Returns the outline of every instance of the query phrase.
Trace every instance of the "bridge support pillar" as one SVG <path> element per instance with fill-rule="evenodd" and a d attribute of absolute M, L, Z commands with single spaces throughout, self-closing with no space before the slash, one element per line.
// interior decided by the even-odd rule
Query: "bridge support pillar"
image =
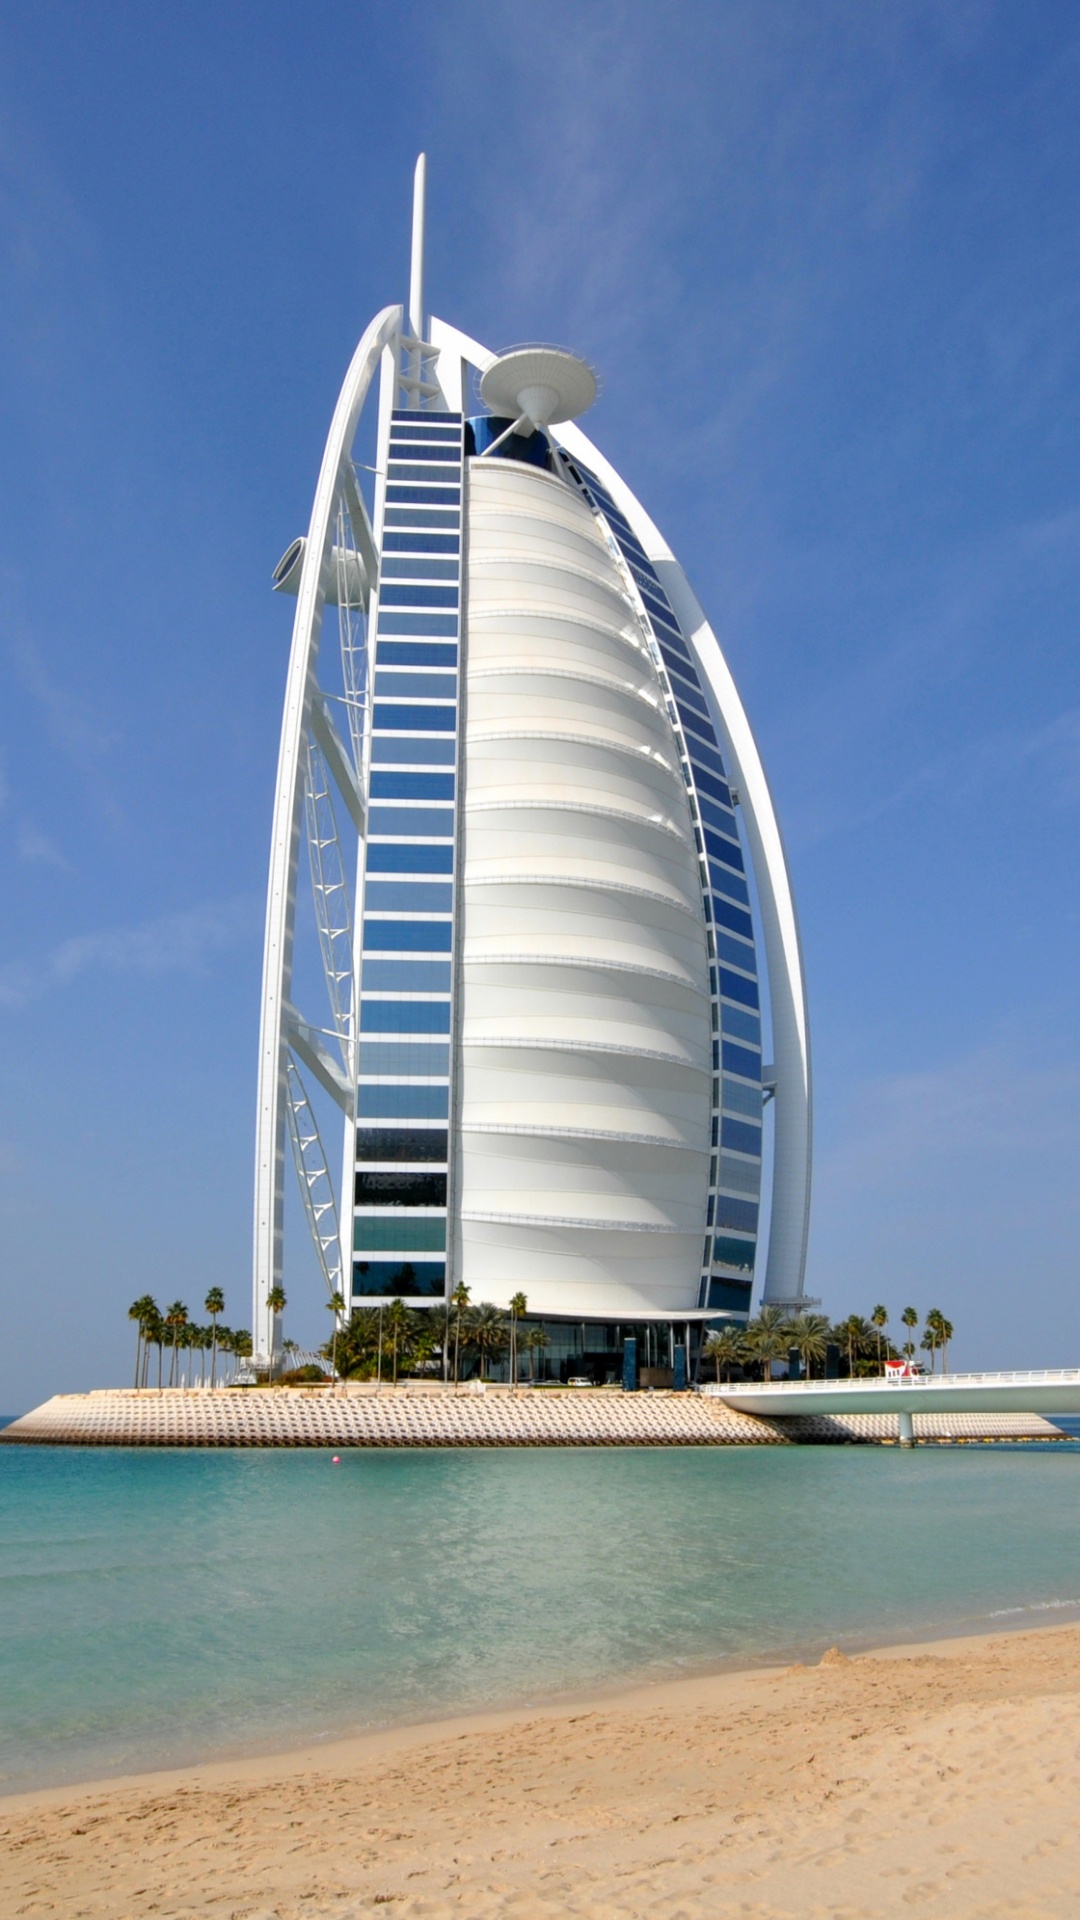
<path fill-rule="evenodd" d="M 913 1414 L 909 1411 L 902 1411 L 898 1413 L 899 1433 L 899 1443 L 901 1447 L 913 1447 L 915 1443 L 913 1420 Z"/>

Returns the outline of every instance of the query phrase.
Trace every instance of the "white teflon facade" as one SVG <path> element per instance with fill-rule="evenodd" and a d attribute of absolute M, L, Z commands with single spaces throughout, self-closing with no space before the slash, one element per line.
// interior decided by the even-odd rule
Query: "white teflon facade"
<path fill-rule="evenodd" d="M 503 1305 L 521 1288 L 535 1313 L 632 1320 L 634 1312 L 696 1308 L 708 1189 L 711 1049 L 708 955 L 690 813 L 663 694 L 642 628 L 592 512 L 562 479 L 513 461 L 474 459 L 469 463 L 461 954 L 461 1058 L 455 1156 L 458 1169 L 451 1266 L 474 1296 Z"/>
<path fill-rule="evenodd" d="M 439 1303 L 463 1280 L 475 1302 L 526 1292 L 531 1316 L 618 1321 L 747 1308 L 756 1233 L 763 1081 L 775 1118 L 767 1299 L 802 1296 L 810 1181 L 810 1069 L 804 981 L 790 880 L 765 774 L 730 672 L 683 572 L 635 496 L 576 425 L 550 431 L 551 471 L 503 455 L 463 458 L 472 379 L 496 357 L 442 321 L 425 326 L 416 286 L 407 329 L 401 309 L 387 309 L 365 334 L 336 407 L 303 556 L 289 569 L 297 599 L 275 812 L 264 977 L 256 1182 L 254 1345 L 268 1355 L 278 1332 L 266 1300 L 283 1278 L 281 1228 L 286 1117 L 327 1288 L 371 1301 L 396 1260 L 402 1272 L 385 1293 Z M 328 917 L 352 940 L 353 980 L 332 982 L 332 1021 L 302 1018 L 290 1001 L 297 867 L 305 810 L 324 954 Z M 355 921 L 348 886 L 326 893 L 327 805 L 333 784 L 339 822 L 360 832 Z M 346 1121 L 340 1208 L 300 1069 L 336 1101 Z M 377 368 L 380 373 L 373 533 L 352 451 L 358 417 Z M 337 601 L 346 695 L 336 709 L 315 683 L 323 608 Z M 774 1061 L 763 1069 L 751 912 L 767 960 Z M 754 896 L 746 891 L 739 840 L 753 868 Z M 411 686 L 422 714 L 401 719 Z"/>

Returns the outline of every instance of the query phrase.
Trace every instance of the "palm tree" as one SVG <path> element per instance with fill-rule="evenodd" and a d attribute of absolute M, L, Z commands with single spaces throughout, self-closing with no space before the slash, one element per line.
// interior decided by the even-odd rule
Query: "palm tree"
<path fill-rule="evenodd" d="M 346 1303 L 339 1289 L 332 1293 L 327 1307 L 334 1315 L 334 1327 L 330 1353 L 332 1376 L 337 1379 L 337 1349 L 338 1335 L 342 1317 L 346 1309 Z"/>
<path fill-rule="evenodd" d="M 926 1328 L 934 1349 L 941 1347 L 943 1354 L 943 1373 L 948 1371 L 947 1358 L 948 1341 L 953 1337 L 953 1328 L 940 1309 L 933 1308 L 926 1315 Z"/>
<path fill-rule="evenodd" d="M 469 1302 L 470 1296 L 469 1289 L 460 1281 L 451 1295 L 451 1302 L 455 1309 L 454 1372 L 454 1384 L 458 1385 L 462 1319 L 463 1313 Z"/>
<path fill-rule="evenodd" d="M 523 1292 L 518 1291 L 511 1297 L 509 1305 L 510 1317 L 510 1383 L 512 1391 L 516 1387 L 517 1383 L 518 1351 L 518 1323 L 527 1311 L 527 1298 Z"/>
<path fill-rule="evenodd" d="M 149 1359 L 149 1344 L 155 1345 L 157 1350 L 157 1387 L 160 1391 L 162 1384 L 162 1353 L 164 1337 L 164 1319 L 160 1311 L 155 1308 L 153 1315 L 148 1317 L 145 1349 L 144 1354 L 144 1385 Z"/>
<path fill-rule="evenodd" d="M 871 1325 L 875 1328 L 877 1335 L 877 1352 L 879 1373 L 882 1370 L 883 1363 L 882 1352 L 882 1336 L 888 1324 L 888 1310 L 882 1303 L 874 1307 L 870 1316 Z"/>
<path fill-rule="evenodd" d="M 873 1337 L 872 1331 L 866 1320 L 860 1315 L 852 1314 L 843 1322 L 836 1326 L 834 1332 L 846 1349 L 847 1353 L 850 1377 L 854 1378 L 856 1374 L 856 1359 L 865 1353 Z"/>
<path fill-rule="evenodd" d="M 203 1307 L 210 1317 L 212 1330 L 211 1339 L 211 1388 L 215 1386 L 216 1376 L 217 1348 L 217 1318 L 225 1309 L 225 1300 L 223 1292 L 219 1287 L 211 1287 L 208 1292 Z"/>
<path fill-rule="evenodd" d="M 391 1338 L 392 1360 L 392 1385 L 397 1386 L 399 1345 L 403 1343 L 409 1328 L 409 1313 L 401 1298 L 393 1299 L 386 1311 L 386 1324 Z"/>
<path fill-rule="evenodd" d="M 710 1333 L 703 1346 L 702 1352 L 704 1357 L 715 1363 L 717 1385 L 721 1383 L 722 1373 L 730 1374 L 730 1369 L 744 1358 L 747 1352 L 745 1332 L 743 1328 L 734 1324 L 729 1324 Z"/>
<path fill-rule="evenodd" d="M 772 1362 L 785 1354 L 789 1343 L 787 1337 L 788 1322 L 784 1309 L 771 1305 L 763 1305 L 755 1321 L 751 1322 L 746 1329 L 745 1340 L 747 1354 L 761 1365 L 763 1382 L 767 1383 L 771 1377 Z"/>
<path fill-rule="evenodd" d="M 285 1292 L 281 1284 L 276 1284 L 267 1295 L 267 1306 L 272 1316 L 270 1365 L 269 1372 L 271 1383 L 273 1379 L 274 1362 L 277 1343 L 277 1323 L 287 1304 Z"/>
<path fill-rule="evenodd" d="M 173 1387 L 177 1361 L 177 1346 L 179 1330 L 186 1325 L 188 1318 L 188 1310 L 182 1302 L 176 1301 L 167 1308 L 163 1317 L 165 1326 L 172 1329 L 172 1348 L 169 1379 L 169 1386 Z"/>
<path fill-rule="evenodd" d="M 824 1360 L 830 1328 L 827 1316 L 813 1313 L 804 1313 L 795 1317 L 789 1324 L 787 1330 L 788 1346 L 798 1352 L 807 1380 L 812 1376 L 812 1362 Z"/>
<path fill-rule="evenodd" d="M 468 1347 L 477 1354 L 479 1362 L 479 1377 L 483 1381 L 486 1362 L 505 1351 L 508 1339 L 506 1318 L 500 1309 L 489 1303 L 484 1303 L 471 1310 L 466 1325 L 466 1339 Z"/>
<path fill-rule="evenodd" d="M 529 1352 L 530 1382 L 535 1382 L 535 1356 L 550 1345 L 550 1337 L 542 1325 L 536 1324 L 526 1330 L 521 1339 L 521 1344 Z"/>
<path fill-rule="evenodd" d="M 134 1382 L 135 1388 L 139 1388 L 144 1344 L 149 1345 L 149 1336 L 147 1330 L 158 1311 L 155 1302 L 149 1294 L 145 1294 L 134 1301 L 128 1311 L 128 1318 L 137 1324 L 137 1349 Z"/>
<path fill-rule="evenodd" d="M 903 1325 L 908 1329 L 909 1337 L 902 1350 L 909 1363 L 913 1359 L 915 1352 L 915 1346 L 910 1334 L 918 1324 L 919 1315 L 914 1307 L 908 1306 L 903 1311 L 900 1317 Z"/>

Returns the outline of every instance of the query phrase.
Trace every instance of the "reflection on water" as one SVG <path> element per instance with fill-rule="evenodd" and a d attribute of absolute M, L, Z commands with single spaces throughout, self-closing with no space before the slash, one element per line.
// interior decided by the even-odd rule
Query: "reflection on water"
<path fill-rule="evenodd" d="M 1080 1446 L 1033 1449 L 752 1449 L 354 1452 L 333 1468 L 326 1452 L 0 1449 L 0 1779 L 9 1788 L 42 1780 L 81 1777 L 517 1699 L 537 1700 L 594 1684 L 818 1647 L 1054 1617 L 1080 1601 Z"/>

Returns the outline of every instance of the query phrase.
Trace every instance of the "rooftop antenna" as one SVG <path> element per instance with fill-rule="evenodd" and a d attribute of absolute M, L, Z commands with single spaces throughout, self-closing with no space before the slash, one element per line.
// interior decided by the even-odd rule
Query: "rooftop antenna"
<path fill-rule="evenodd" d="M 409 391 L 409 406 L 418 409 L 422 403 L 421 381 L 422 375 L 422 357 L 421 344 L 424 339 L 424 263 L 426 172 L 426 154 L 422 152 L 417 158 L 414 174 L 410 281 L 408 318 L 410 331 L 414 344 L 412 349 L 415 384 Z"/>

